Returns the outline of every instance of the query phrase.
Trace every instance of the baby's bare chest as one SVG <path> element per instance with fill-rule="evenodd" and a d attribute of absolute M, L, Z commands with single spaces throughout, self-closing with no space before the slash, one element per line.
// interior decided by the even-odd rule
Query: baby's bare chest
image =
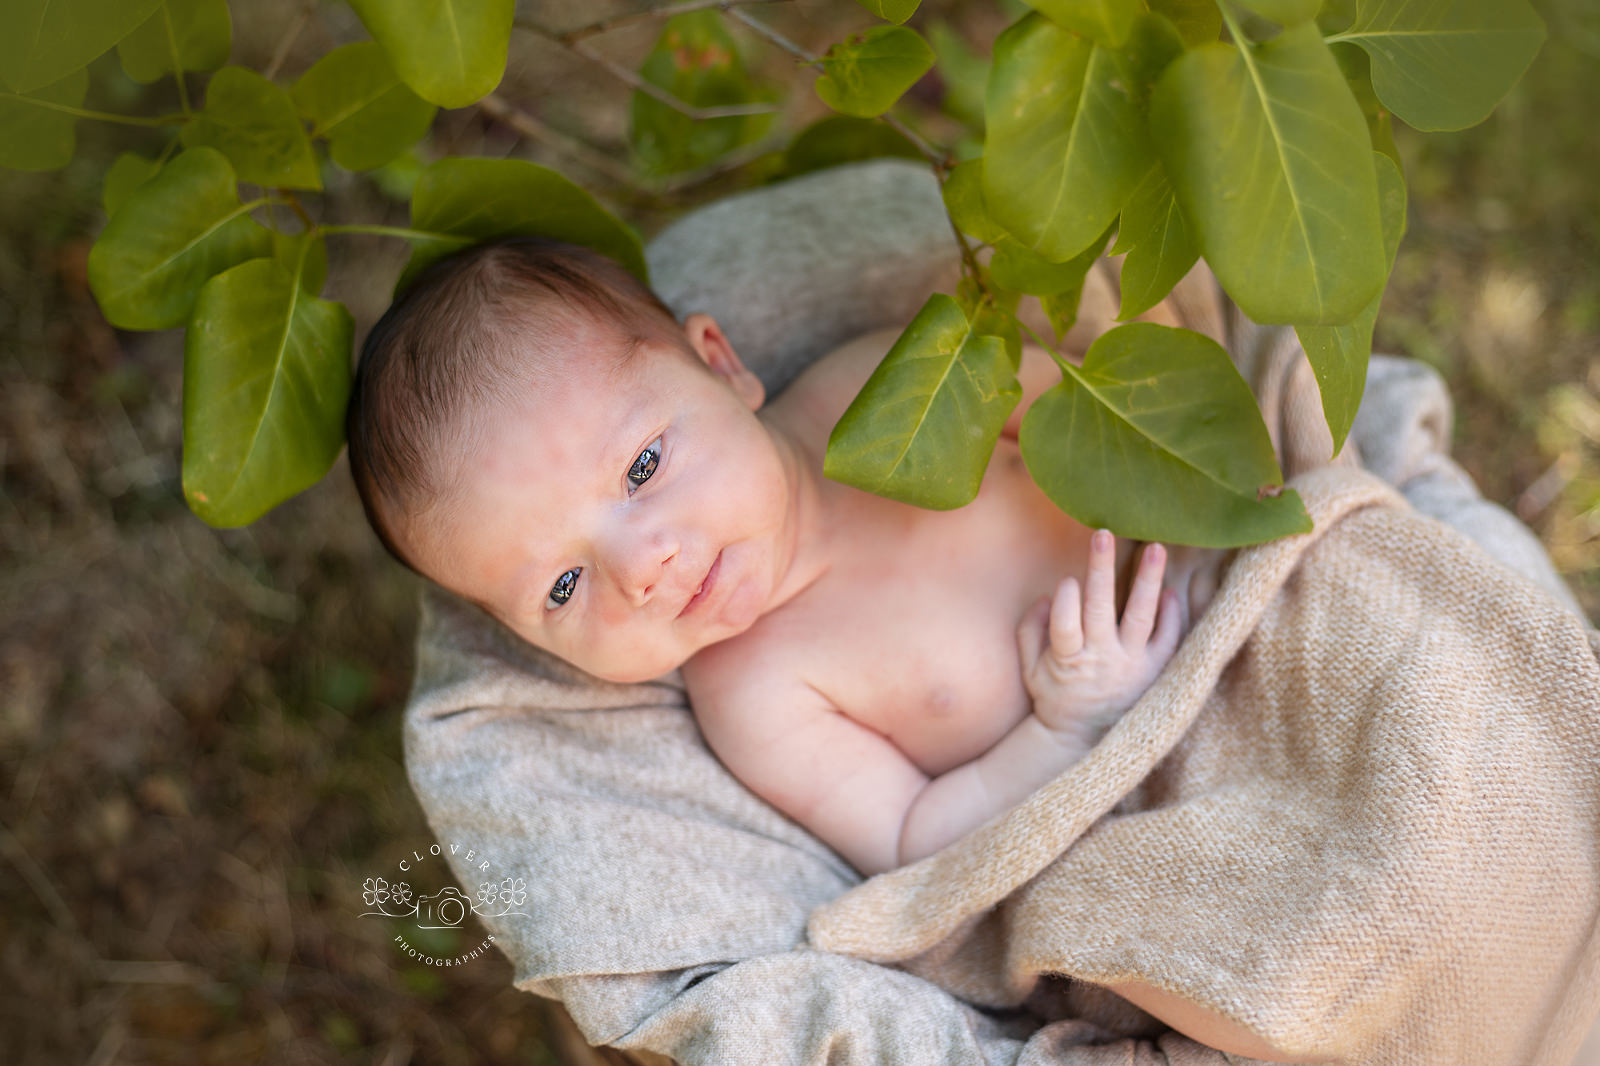
<path fill-rule="evenodd" d="M 799 662 L 809 681 L 851 719 L 887 737 L 927 774 L 936 775 L 981 755 L 1031 710 L 1022 678 L 1015 631 L 1024 609 L 1070 574 L 1083 578 L 1088 531 L 1059 512 L 1031 481 L 1012 440 L 1000 441 L 976 501 L 952 512 L 927 511 L 864 495 L 847 516 L 838 541 L 847 547 L 827 574 L 795 601 L 786 629 L 804 635 Z"/>

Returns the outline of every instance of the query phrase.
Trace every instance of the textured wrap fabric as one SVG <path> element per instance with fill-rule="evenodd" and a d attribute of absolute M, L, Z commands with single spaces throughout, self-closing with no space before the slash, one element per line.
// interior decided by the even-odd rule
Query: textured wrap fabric
<path fill-rule="evenodd" d="M 1199 271 L 1149 317 L 1224 338 L 1257 387 L 1279 448 L 1312 471 L 1297 482 L 1320 517 L 1314 535 L 1239 553 L 1207 613 L 1155 687 L 1088 759 L 1020 807 L 926 861 L 865 882 L 825 845 L 742 788 L 703 745 L 676 674 L 642 685 L 605 685 L 522 643 L 470 605 L 426 590 L 405 740 L 408 775 L 438 839 L 471 847 L 529 882 L 528 916 L 490 925 L 522 988 L 562 1001 L 587 1040 L 687 1063 L 1223 1064 L 1225 1057 L 1168 1031 L 1087 981 L 1136 975 L 1214 1006 L 1271 1038 L 1364 1062 L 1560 1062 L 1559 1051 L 1594 1013 L 1595 837 L 1595 659 L 1546 559 L 1492 518 L 1468 529 L 1489 555 L 1405 507 L 1397 494 L 1353 465 L 1369 451 L 1403 493 L 1435 479 L 1416 505 L 1449 521 L 1497 512 L 1447 460 L 1449 400 L 1428 370 L 1376 360 L 1352 447 L 1323 471 L 1332 443 L 1305 431 L 1304 361 L 1275 334 L 1225 320 L 1213 284 Z M 836 169 L 731 199 L 683 219 L 650 246 L 655 283 L 677 312 L 712 312 L 773 391 L 813 358 L 860 331 L 904 322 L 932 289 L 953 283 L 956 263 L 935 186 L 924 170 L 900 162 Z M 1117 304 L 1114 269 L 1092 275 L 1074 345 L 1106 328 Z M 797 231 L 814 259 L 777 252 L 763 271 L 762 242 L 794 251 Z M 1456 872 L 1476 889 L 1452 895 Z"/>

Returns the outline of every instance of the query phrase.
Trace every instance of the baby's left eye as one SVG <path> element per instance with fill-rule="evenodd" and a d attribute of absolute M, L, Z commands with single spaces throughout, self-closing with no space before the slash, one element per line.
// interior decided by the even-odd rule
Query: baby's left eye
<path fill-rule="evenodd" d="M 661 440 L 659 437 L 641 452 L 628 472 L 627 477 L 630 484 L 629 492 L 630 496 L 636 488 L 648 481 L 659 465 L 661 449 Z"/>

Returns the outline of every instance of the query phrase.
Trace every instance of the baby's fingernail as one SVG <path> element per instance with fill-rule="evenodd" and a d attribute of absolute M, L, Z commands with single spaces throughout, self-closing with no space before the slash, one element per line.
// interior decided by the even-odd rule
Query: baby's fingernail
<path fill-rule="evenodd" d="M 1155 563 L 1160 561 L 1164 558 L 1165 550 L 1161 544 L 1153 543 L 1148 546 L 1147 551 L 1147 557 L 1150 562 Z"/>
<path fill-rule="evenodd" d="M 1099 529 L 1093 534 L 1092 543 L 1094 550 L 1101 551 L 1107 550 L 1111 547 L 1112 541 L 1112 534 L 1107 529 Z"/>

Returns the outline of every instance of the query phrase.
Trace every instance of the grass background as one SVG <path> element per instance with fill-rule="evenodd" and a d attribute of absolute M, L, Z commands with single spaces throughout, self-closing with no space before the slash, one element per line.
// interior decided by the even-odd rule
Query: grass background
<path fill-rule="evenodd" d="M 410 674 L 415 586 L 368 534 L 344 468 L 246 530 L 211 531 L 186 511 L 179 483 L 182 335 L 121 333 L 104 323 L 85 285 L 85 256 L 101 225 L 99 177 L 122 148 L 159 149 L 149 132 L 84 121 L 76 161 L 60 173 L 0 173 L 0 966 L 9 994 L 0 999 L 0 1043 L 12 1063 L 533 1063 L 563 1061 L 559 1034 L 537 1000 L 510 988 L 511 966 L 494 953 L 447 972 L 421 965 L 396 950 L 389 921 L 360 917 L 362 884 L 432 842 L 401 767 L 400 716 Z M 1600 152 L 1592 108 L 1600 96 L 1600 20 L 1585 0 L 1547 0 L 1550 40 L 1530 73 L 1488 123 L 1455 135 L 1399 134 L 1412 191 L 1411 224 L 1379 322 L 1378 349 L 1422 358 L 1445 373 L 1457 402 L 1455 453 L 1486 493 L 1533 525 L 1593 616 L 1600 613 Z M 547 122 L 624 161 L 628 89 L 600 69 L 561 50 L 518 37 L 504 92 Z M 347 6 L 315 3 L 299 28 L 296 7 L 234 1 L 234 61 L 262 70 L 287 39 L 282 83 L 334 45 L 363 36 Z M 378 315 L 406 252 L 399 242 L 349 237 L 332 245 L 329 296 L 351 306 L 360 338 Z M 468 109 L 442 114 L 422 154 L 523 155 L 609 188 L 566 153 Z M 320 205 L 330 220 L 404 223 L 404 205 L 385 190 L 401 175 L 336 175 Z M 855 4 L 831 0 L 757 12 L 814 51 L 871 21 Z M 172 82 L 135 86 L 109 57 L 94 64 L 90 106 L 148 114 L 176 106 Z M 610 186 L 610 200 L 650 233 L 680 208 L 757 179 L 767 164 L 650 203 Z M 743 54 L 770 79 L 796 86 L 784 120 L 793 126 L 822 113 L 790 59 L 736 28 Z M 928 2 L 918 22 L 944 19 L 984 51 L 1005 18 L 988 5 Z M 960 131 L 936 109 L 950 87 L 928 78 L 900 111 L 932 139 L 951 144 Z M 604 36 L 602 50 L 636 66 L 656 32 L 647 26 Z M 626 5 L 540 4 L 544 22 L 571 27 Z M 481 939 L 471 928 L 417 944 L 445 954 Z"/>

